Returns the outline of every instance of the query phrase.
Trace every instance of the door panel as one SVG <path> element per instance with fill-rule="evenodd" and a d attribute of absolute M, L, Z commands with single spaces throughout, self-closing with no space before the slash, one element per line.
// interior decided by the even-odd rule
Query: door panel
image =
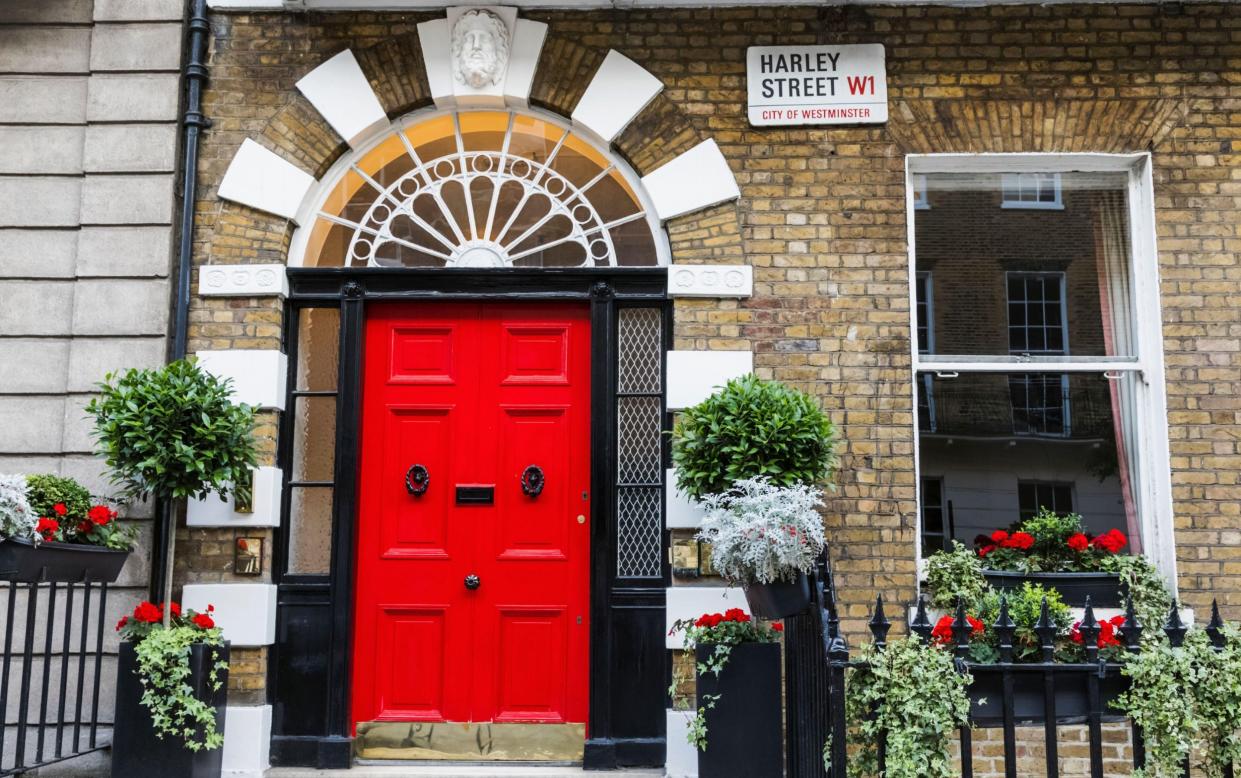
<path fill-rule="evenodd" d="M 589 433 L 589 322 L 587 306 L 430 303 L 375 307 L 367 322 L 360 480 L 353 692 L 355 722 L 398 721 L 585 723 L 588 709 Z M 459 484 L 493 489 L 493 502 L 463 504 L 456 498 Z M 412 495 L 405 476 L 413 464 L 422 464 L 430 475 L 426 492 Z M 535 496 L 522 493 L 522 474 L 533 464 L 543 472 L 543 490 Z"/>

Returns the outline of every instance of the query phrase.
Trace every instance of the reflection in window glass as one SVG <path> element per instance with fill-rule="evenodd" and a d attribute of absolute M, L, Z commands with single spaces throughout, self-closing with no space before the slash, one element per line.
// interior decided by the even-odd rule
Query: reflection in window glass
<path fill-rule="evenodd" d="M 1051 184 L 1022 184 L 1021 194 L 1041 203 L 1050 191 L 1062 207 L 1055 209 L 1005 208 L 1005 174 L 944 174 L 926 174 L 925 185 L 933 208 L 914 210 L 917 274 L 930 273 L 925 298 L 931 301 L 928 326 L 935 332 L 929 355 L 1011 355 L 1133 356 L 1127 176 L 1116 173 L 1057 173 Z"/>
<path fill-rule="evenodd" d="M 943 549 L 947 549 L 950 545 L 951 533 L 945 525 L 945 507 L 943 503 L 943 485 L 941 479 L 924 477 L 920 480 L 922 500 L 921 516 L 922 522 L 922 547 L 924 555 Z"/>
<path fill-rule="evenodd" d="M 291 491 L 288 572 L 294 574 L 329 574 L 330 567 L 333 489 L 328 487 L 295 487 Z"/>
<path fill-rule="evenodd" d="M 334 476 L 334 460 L 336 444 L 336 433 L 335 422 L 337 397 L 333 396 L 312 396 L 295 398 L 295 427 L 293 445 L 292 480 L 296 482 L 303 481 L 331 481 Z"/>
<path fill-rule="evenodd" d="M 297 377 L 297 391 L 335 391 L 338 379 L 340 310 L 336 308 L 301 308 L 298 314 Z"/>
<path fill-rule="evenodd" d="M 1057 511 L 1074 510 L 1082 515 L 1089 530 L 1097 534 L 1115 528 L 1129 534 L 1136 472 L 1137 438 L 1134 405 L 1134 373 L 1125 373 L 1112 380 L 1097 372 L 1047 376 L 996 373 L 963 373 L 954 378 L 941 378 L 926 372 L 918 380 L 932 384 L 935 401 L 933 426 L 920 425 L 918 443 L 922 478 L 938 480 L 939 502 L 949 507 L 952 535 L 969 546 L 975 536 L 1010 526 L 1042 505 Z M 1041 400 L 1027 400 L 1027 412 L 1036 405 L 1043 410 L 1020 419 L 1011 388 L 1021 382 L 1033 385 L 1042 381 L 1049 391 Z M 927 485 L 924 479 L 923 535 L 934 534 L 943 524 L 941 518 L 927 514 Z M 924 548 L 935 549 L 925 539 Z"/>

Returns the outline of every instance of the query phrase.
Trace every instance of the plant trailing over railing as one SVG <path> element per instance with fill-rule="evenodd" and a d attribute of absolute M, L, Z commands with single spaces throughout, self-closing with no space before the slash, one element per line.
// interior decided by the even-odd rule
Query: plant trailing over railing
<path fill-rule="evenodd" d="M 219 648 L 223 645 L 222 636 L 211 615 L 214 609 L 209 605 L 205 614 L 182 608 L 176 603 L 169 603 L 167 611 L 168 627 L 161 623 L 165 618 L 164 607 L 144 601 L 136 607 L 132 615 L 122 618 L 116 627 L 124 640 L 134 642 L 143 694 L 141 702 L 150 712 L 156 735 L 162 739 L 166 737 L 179 738 L 190 751 L 219 748 L 224 742 L 216 723 L 216 712 L 213 706 L 193 695 L 189 681 L 191 670 L 189 659 L 191 645 L 200 644 Z M 213 690 L 218 690 L 222 683 L 218 674 L 229 667 L 216 651 L 208 673 L 208 683 Z"/>
<path fill-rule="evenodd" d="M 739 480 L 727 493 L 709 495 L 702 501 L 706 511 L 696 538 L 711 543 L 713 565 L 719 574 L 731 583 L 744 586 L 793 579 L 799 573 L 810 573 L 825 544 L 822 520 L 817 510 L 822 504 L 822 492 L 817 488 L 800 483 L 789 486 L 776 486 L 765 476 Z"/>
<path fill-rule="evenodd" d="M 777 642 L 784 626 L 780 623 L 767 624 L 755 620 L 741 609 L 735 608 L 722 613 L 705 614 L 695 619 L 679 620 L 673 624 L 670 634 L 683 632 L 683 645 L 686 650 L 692 652 L 700 646 L 713 646 L 712 650 L 705 660 L 697 663 L 696 670 L 699 675 L 710 673 L 718 677 L 728 663 L 733 647 L 745 643 L 768 643 Z M 719 703 L 719 695 L 706 695 L 690 721 L 687 731 L 687 741 L 700 750 L 706 750 L 707 742 L 706 711 Z M 668 695 L 674 696 L 680 678 L 674 678 Z"/>
<path fill-rule="evenodd" d="M 779 486 L 810 484 L 824 480 L 835 470 L 837 459 L 833 451 L 835 428 L 812 397 L 777 382 L 763 380 L 751 374 L 728 382 L 720 391 L 680 415 L 673 432 L 672 458 L 677 471 L 677 488 L 692 499 L 727 492 L 740 480 L 762 476 Z"/>
<path fill-rule="evenodd" d="M 946 610 L 954 608 L 959 601 L 978 604 L 991 589 L 983 575 L 983 565 L 978 555 L 957 541 L 953 541 L 951 550 L 940 551 L 929 556 L 926 561 L 926 581 L 931 597 L 931 604 L 938 608 Z"/>

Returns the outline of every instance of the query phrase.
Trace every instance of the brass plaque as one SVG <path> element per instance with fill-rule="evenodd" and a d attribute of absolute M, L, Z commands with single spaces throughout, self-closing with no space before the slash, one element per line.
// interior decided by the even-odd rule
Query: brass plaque
<path fill-rule="evenodd" d="M 580 763 L 584 754 L 585 724 L 481 723 L 435 722 L 364 722 L 358 724 L 354 747 L 357 758 L 368 760 L 434 760 L 472 762 L 485 761 L 508 762 L 555 762 Z"/>

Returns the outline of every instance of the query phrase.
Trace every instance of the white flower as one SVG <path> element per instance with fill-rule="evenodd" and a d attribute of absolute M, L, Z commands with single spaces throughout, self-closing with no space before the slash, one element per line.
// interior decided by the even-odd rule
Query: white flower
<path fill-rule="evenodd" d="M 822 507 L 822 491 L 812 486 L 801 484 L 785 487 L 773 485 L 766 476 L 737 480 L 729 493 L 706 496 L 701 502 L 707 511 L 696 538 L 712 543 L 712 564 L 723 577 L 734 584 L 768 583 L 794 579 L 798 573 L 810 573 L 825 544 L 824 530 L 818 508 Z"/>
<path fill-rule="evenodd" d="M 26 477 L 19 475 L 0 475 L 0 537 L 36 538 L 35 527 L 38 520 L 28 502 Z"/>

